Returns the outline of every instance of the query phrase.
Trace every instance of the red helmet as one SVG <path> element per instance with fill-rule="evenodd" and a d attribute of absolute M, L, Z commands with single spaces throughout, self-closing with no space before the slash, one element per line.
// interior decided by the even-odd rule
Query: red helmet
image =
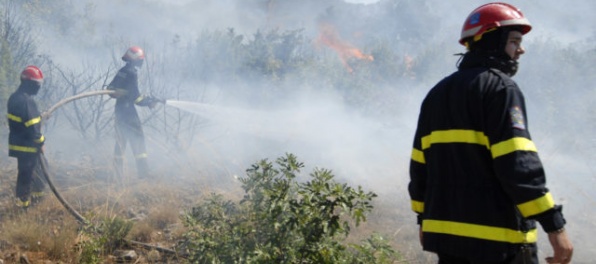
<path fill-rule="evenodd" d="M 143 60 L 145 57 L 144 51 L 139 47 L 137 46 L 133 46 L 129 48 L 128 48 L 124 55 L 123 54 L 122 60 L 127 61 L 131 61 L 129 62 Z"/>
<path fill-rule="evenodd" d="M 38 83 L 42 83 L 44 78 L 42 72 L 38 67 L 31 65 L 25 68 L 21 73 L 21 78 L 20 76 L 21 81 L 26 80 L 30 80 L 38 82 Z"/>
<path fill-rule="evenodd" d="M 528 33 L 531 29 L 531 25 L 519 9 L 509 4 L 497 2 L 495 3 L 489 3 L 476 8 L 467 18 L 462 28 L 461 37 L 459 41 L 464 46 L 470 37 L 475 41 L 479 41 L 483 34 L 499 27 L 512 26 L 516 26 L 520 28 L 522 34 Z"/>

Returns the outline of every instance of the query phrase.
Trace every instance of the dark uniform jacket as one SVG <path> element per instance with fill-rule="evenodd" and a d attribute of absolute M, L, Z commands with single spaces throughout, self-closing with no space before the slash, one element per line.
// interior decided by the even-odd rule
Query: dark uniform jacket
<path fill-rule="evenodd" d="M 41 132 L 41 117 L 36 104 L 30 95 L 26 91 L 26 89 L 22 84 L 9 98 L 7 105 L 7 115 L 10 132 L 9 135 L 9 156 L 16 157 L 38 153 L 45 140 L 44 136 Z"/>
<path fill-rule="evenodd" d="M 137 70 L 132 63 L 128 63 L 123 67 L 122 67 L 109 85 L 107 89 L 116 90 L 120 93 L 120 95 L 111 97 L 117 98 L 115 106 L 115 113 L 117 122 L 121 122 L 133 127 L 141 127 L 140 120 L 135 105 L 143 106 L 147 106 L 152 103 L 154 99 L 148 96 L 144 96 L 139 92 Z"/>
<path fill-rule="evenodd" d="M 483 261 L 498 261 L 518 252 L 522 244 L 537 242 L 536 219 L 540 222 L 545 231 L 550 232 L 563 227 L 565 222 L 562 215 L 560 206 L 555 206 L 553 199 L 545 185 L 545 174 L 535 146 L 530 137 L 523 94 L 511 78 L 497 69 L 486 67 L 485 58 L 467 52 L 458 71 L 442 80 L 428 93 L 421 107 L 412 153 L 409 190 L 413 210 L 417 213 L 423 232 L 423 246 L 424 250 Z"/>

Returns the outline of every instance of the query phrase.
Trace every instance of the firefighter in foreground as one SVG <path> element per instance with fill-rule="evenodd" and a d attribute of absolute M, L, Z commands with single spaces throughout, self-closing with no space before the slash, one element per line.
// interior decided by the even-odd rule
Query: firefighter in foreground
<path fill-rule="evenodd" d="M 518 86 L 511 78 L 517 71 L 519 58 L 525 51 L 521 44 L 523 35 L 531 31 L 531 25 L 519 9 L 506 3 L 489 3 L 476 8 L 466 19 L 462 29 L 460 43 L 468 48 L 458 66 L 458 71 L 440 81 L 427 95 L 421 107 L 413 145 L 410 173 L 409 191 L 413 210 L 417 213 L 420 230 L 420 238 L 424 250 L 437 253 L 440 263 L 538 263 L 536 242 L 537 238 L 536 220 L 547 235 L 555 255 L 547 258 L 547 263 L 571 263 L 573 248 L 564 227 L 566 223 L 562 213 L 562 206 L 554 203 L 553 197 L 547 188 L 544 170 L 529 132 L 524 97 Z"/>
<path fill-rule="evenodd" d="M 21 82 L 17 90 L 9 97 L 7 105 L 7 115 L 9 127 L 9 156 L 17 158 L 18 166 L 18 173 L 16 187 L 17 206 L 25 208 L 40 200 L 44 196 L 45 183 L 40 177 L 40 154 L 43 153 L 43 147 L 45 139 L 41 131 L 41 116 L 36 103 L 32 97 L 36 95 L 41 87 L 43 82 L 43 75 L 40 69 L 35 66 L 27 66 L 22 72 L 20 78 Z"/>
<path fill-rule="evenodd" d="M 145 57 L 144 51 L 138 46 L 129 47 L 121 59 L 127 63 L 118 72 L 107 88 L 116 92 L 109 95 L 113 98 L 116 98 L 115 109 L 115 125 L 116 141 L 114 155 L 114 160 L 116 172 L 120 178 L 123 174 L 123 168 L 124 154 L 127 143 L 129 141 L 136 161 L 137 171 L 139 178 L 149 177 L 146 148 L 142 125 L 135 107 L 135 105 L 142 106 L 146 106 L 153 110 L 159 100 L 150 96 L 142 95 L 139 91 L 137 69 L 142 67 Z"/>

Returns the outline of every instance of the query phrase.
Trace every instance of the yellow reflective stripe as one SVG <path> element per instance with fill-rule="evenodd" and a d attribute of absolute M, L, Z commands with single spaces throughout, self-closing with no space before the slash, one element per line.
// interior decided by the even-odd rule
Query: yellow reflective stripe
<path fill-rule="evenodd" d="M 522 232 L 522 231 L 499 227 L 486 226 L 482 225 L 448 221 L 432 220 L 423 220 L 422 227 L 423 232 L 428 232 L 446 234 L 487 240 L 511 243 L 535 243 L 537 240 L 537 230 L 533 229 L 526 233 Z"/>
<path fill-rule="evenodd" d="M 7 118 L 10 120 L 17 122 L 22 122 L 22 121 L 21 117 L 19 117 L 15 115 L 11 114 L 7 114 Z"/>
<path fill-rule="evenodd" d="M 432 134 L 426 136 L 421 139 L 422 143 L 422 149 L 424 150 L 428 148 L 433 144 L 440 143 L 464 143 L 477 144 L 485 146 L 489 149 L 489 140 L 487 136 L 483 132 L 471 130 L 459 130 L 455 129 L 453 130 L 434 131 L 430 133 Z"/>
<path fill-rule="evenodd" d="M 140 96 L 136 98 L 135 103 L 134 101 L 135 104 L 138 103 L 144 99 L 144 96 L 140 95 Z"/>
<path fill-rule="evenodd" d="M 45 196 L 45 193 L 43 192 L 32 192 L 31 195 L 32 197 L 36 198 Z"/>
<path fill-rule="evenodd" d="M 533 142 L 529 139 L 521 137 L 516 137 L 496 144 L 491 147 L 492 156 L 495 158 L 511 153 L 515 151 L 529 151 L 538 152 Z"/>
<path fill-rule="evenodd" d="M 419 213 L 423 213 L 424 211 L 424 202 L 413 200 L 411 200 L 411 207 L 413 211 Z"/>
<path fill-rule="evenodd" d="M 419 163 L 426 164 L 424 154 L 423 152 L 419 150 L 414 148 L 412 151 L 411 158 L 413 160 Z"/>
<path fill-rule="evenodd" d="M 517 205 L 517 207 L 523 216 L 527 217 L 539 214 L 548 210 L 555 206 L 554 200 L 550 192 L 543 196 L 533 200 Z"/>
<path fill-rule="evenodd" d="M 37 148 L 33 147 L 20 146 L 14 145 L 9 145 L 9 149 L 11 150 L 23 152 L 35 153 L 37 152 Z"/>
<path fill-rule="evenodd" d="M 529 151 L 538 152 L 534 144 L 530 139 L 521 137 L 516 137 L 496 144 L 491 147 L 488 137 L 482 132 L 470 130 L 444 130 L 442 131 L 434 131 L 429 135 L 422 137 L 421 142 L 423 150 L 430 148 L 432 144 L 443 143 L 464 143 L 477 144 L 485 146 L 492 151 L 492 157 L 495 158 L 517 151 Z M 413 154 L 412 159 L 418 161 L 420 160 L 415 159 Z"/>
<path fill-rule="evenodd" d="M 28 127 L 36 124 L 41 122 L 41 116 L 34 118 L 24 123 L 25 126 Z M 16 116 L 12 114 L 7 114 L 7 118 L 10 120 L 17 122 L 23 122 L 21 117 Z"/>
<path fill-rule="evenodd" d="M 30 205 L 30 201 L 29 200 L 25 201 L 21 201 L 18 197 L 16 203 L 17 207 L 28 207 Z"/>
<path fill-rule="evenodd" d="M 25 121 L 25 126 L 28 127 L 36 124 L 41 122 L 41 117 L 37 117 L 35 118 L 34 118 L 26 122 Z"/>
<path fill-rule="evenodd" d="M 134 158 L 139 159 L 146 158 L 148 157 L 147 153 L 143 153 L 138 155 Z"/>
<path fill-rule="evenodd" d="M 45 137 L 43 135 L 38 139 L 34 140 L 34 142 L 39 143 L 41 143 L 45 141 Z"/>

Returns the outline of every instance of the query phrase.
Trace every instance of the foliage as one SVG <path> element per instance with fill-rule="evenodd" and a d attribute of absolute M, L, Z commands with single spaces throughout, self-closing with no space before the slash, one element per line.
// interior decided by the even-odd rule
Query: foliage
<path fill-rule="evenodd" d="M 277 159 L 276 166 L 267 160 L 262 160 L 254 164 L 247 171 L 247 177 L 240 179 L 246 196 L 238 203 L 224 200 L 223 196 L 214 193 L 202 204 L 193 208 L 183 216 L 183 221 L 189 230 L 180 245 L 189 256 L 190 262 L 207 263 L 390 263 L 399 257 L 379 235 L 373 236 L 361 245 L 347 245 L 341 241 L 348 236 L 352 225 L 357 226 L 366 220 L 366 216 L 373 208 L 371 201 L 377 194 L 336 182 L 331 171 L 324 169 L 316 169 L 310 174 L 311 180 L 304 182 L 298 182 L 299 173 L 304 166 L 294 155 L 288 154 Z"/>
<path fill-rule="evenodd" d="M 36 52 L 36 45 L 34 37 L 31 31 L 31 25 L 27 23 L 25 18 L 17 12 L 17 4 L 12 1 L 6 1 L 0 4 L 0 107 L 5 110 L 5 104 L 9 96 L 18 86 L 18 73 L 28 64 L 34 64 L 38 60 L 35 58 Z"/>
<path fill-rule="evenodd" d="M 79 256 L 80 263 L 102 263 L 103 260 L 106 254 L 125 244 L 124 240 L 132 228 L 133 224 L 132 222 L 124 220 L 119 217 L 110 217 L 112 218 L 107 218 L 95 225 L 89 226 L 84 230 L 84 234 L 88 235 L 89 239 L 84 241 L 79 245 L 80 251 L 80 258 Z"/>

